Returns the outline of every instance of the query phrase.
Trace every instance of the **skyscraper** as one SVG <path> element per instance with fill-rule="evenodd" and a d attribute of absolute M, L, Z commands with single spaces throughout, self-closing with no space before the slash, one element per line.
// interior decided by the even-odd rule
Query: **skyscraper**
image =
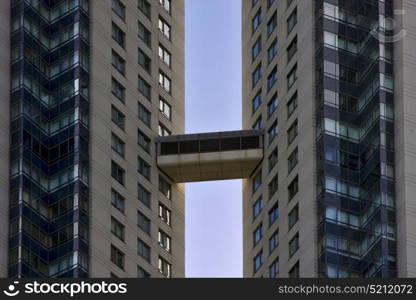
<path fill-rule="evenodd" d="M 244 276 L 249 277 L 378 277 L 415 276 L 415 252 L 413 231 L 415 225 L 414 204 L 414 100 L 414 53 L 415 41 L 413 30 L 415 7 L 411 1 L 335 1 L 331 0 L 297 1 L 252 0 L 243 2 L 243 128 L 264 128 L 264 160 L 244 186 Z"/>
<path fill-rule="evenodd" d="M 10 192 L 3 194 L 0 209 L 1 230 L 0 241 L 1 253 L 9 253 L 0 257 L 0 275 L 12 277 L 159 277 L 184 277 L 184 198 L 182 185 L 174 185 L 157 170 L 153 140 L 157 135 L 166 135 L 184 132 L 184 0 L 153 0 L 126 1 L 122 0 L 90 1 L 85 0 L 14 0 L 1 2 L 2 24 L 1 37 L 4 48 L 1 52 L 3 107 L 2 111 L 1 190 Z M 8 210 L 11 215 L 7 223 Z M 8 109 L 10 104 L 10 124 Z"/>
<path fill-rule="evenodd" d="M 243 178 L 244 277 L 412 277 L 416 275 L 415 223 L 415 147 L 416 113 L 414 76 L 415 68 L 414 5 L 411 0 L 313 0 L 242 0 L 243 81 L 243 131 L 184 135 L 184 0 L 13 0 L 0 2 L 2 51 L 0 67 L 2 100 L 0 146 L 0 254 L 0 277 L 184 277 L 184 182 Z"/>

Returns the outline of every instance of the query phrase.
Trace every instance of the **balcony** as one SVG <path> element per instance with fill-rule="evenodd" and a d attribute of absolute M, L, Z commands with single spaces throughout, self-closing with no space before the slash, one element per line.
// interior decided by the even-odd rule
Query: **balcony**
<path fill-rule="evenodd" d="M 206 181 L 249 178 L 252 173 L 263 158 L 263 132 L 255 130 L 247 130 L 243 131 L 219 132 L 214 133 L 192 134 L 162 137 L 156 138 L 157 160 L 158 167 L 173 181 L 177 183 Z"/>

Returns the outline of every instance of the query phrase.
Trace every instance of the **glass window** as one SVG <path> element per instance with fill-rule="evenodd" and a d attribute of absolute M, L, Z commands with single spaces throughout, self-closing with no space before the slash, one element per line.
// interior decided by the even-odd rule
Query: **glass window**
<path fill-rule="evenodd" d="M 138 164 L 137 171 L 147 179 L 150 180 L 151 172 L 151 168 L 149 164 L 142 158 L 139 155 L 138 157 Z"/>
<path fill-rule="evenodd" d="M 262 45 L 262 44 L 261 40 L 262 42 L 261 35 L 257 40 L 252 48 L 252 59 L 253 61 L 257 58 L 261 51 Z"/>
<path fill-rule="evenodd" d="M 146 0 L 138 0 L 138 7 L 141 12 L 147 17 L 150 19 L 151 17 L 151 7 L 150 3 Z"/>
<path fill-rule="evenodd" d="M 255 70 L 252 75 L 252 83 L 253 87 L 258 83 L 261 78 L 262 74 L 261 65 L 260 63 Z"/>
<path fill-rule="evenodd" d="M 274 138 L 278 135 L 278 130 L 277 121 L 275 121 L 269 129 L 268 132 L 268 137 L 269 145 L 273 142 Z"/>
<path fill-rule="evenodd" d="M 278 102 L 277 93 L 275 93 L 272 97 L 270 101 L 268 103 L 268 118 L 270 118 L 274 112 L 275 112 L 278 107 Z"/>
<path fill-rule="evenodd" d="M 144 150 L 148 153 L 150 153 L 151 141 L 151 139 L 142 132 L 143 131 L 138 130 L 138 145 Z"/>
<path fill-rule="evenodd" d="M 269 194 L 269 198 L 270 200 L 277 191 L 278 189 L 278 175 L 276 174 L 270 182 L 268 186 Z"/>
<path fill-rule="evenodd" d="M 111 204 L 121 212 L 124 213 L 125 209 L 125 198 L 120 194 L 113 189 L 111 189 Z"/>
<path fill-rule="evenodd" d="M 169 24 L 164 20 L 161 18 L 159 18 L 158 27 L 159 25 L 159 30 L 166 38 L 170 40 L 171 38 L 171 28 Z"/>
<path fill-rule="evenodd" d="M 137 245 L 138 249 L 137 251 L 138 255 L 142 257 L 145 260 L 150 263 L 151 259 L 151 250 L 149 246 L 144 242 L 142 240 L 138 239 L 137 241 Z"/>
<path fill-rule="evenodd" d="M 268 159 L 269 168 L 269 172 L 275 167 L 278 161 L 278 149 L 277 146 L 269 156 Z"/>
<path fill-rule="evenodd" d="M 262 183 L 262 170 L 259 170 L 253 179 L 253 187 L 252 185 L 253 193 L 254 193 L 258 190 Z"/>
<path fill-rule="evenodd" d="M 140 75 L 138 78 L 138 89 L 141 93 L 144 96 L 148 99 L 150 100 L 151 98 L 151 87 Z"/>
<path fill-rule="evenodd" d="M 138 116 L 141 121 L 145 124 L 150 127 L 151 123 L 151 116 L 150 111 L 148 111 L 140 102 L 138 105 Z"/>
<path fill-rule="evenodd" d="M 262 101 L 262 95 L 261 90 L 260 90 L 253 99 L 252 102 L 252 112 L 255 113 L 260 106 Z"/>
<path fill-rule="evenodd" d="M 165 74 L 160 71 L 159 72 L 159 85 L 164 88 L 165 91 L 169 93 L 171 93 L 171 79 L 165 75 Z"/>
<path fill-rule="evenodd" d="M 299 278 L 300 276 L 299 262 L 297 262 L 292 268 L 289 272 L 289 278 Z"/>
<path fill-rule="evenodd" d="M 164 178 L 160 177 L 159 178 L 159 190 L 167 199 L 171 200 L 172 194 L 172 189 L 171 184 L 167 182 Z"/>
<path fill-rule="evenodd" d="M 138 22 L 138 34 L 140 39 L 150 48 L 151 46 L 151 33 L 142 23 Z"/>
<path fill-rule="evenodd" d="M 299 189 L 298 186 L 298 176 L 296 176 L 294 180 L 289 184 L 288 189 L 288 195 L 289 201 L 297 194 Z"/>
<path fill-rule="evenodd" d="M 289 214 L 288 219 L 289 230 L 296 224 L 299 218 L 299 212 L 298 205 L 296 205 Z"/>
<path fill-rule="evenodd" d="M 274 40 L 270 47 L 268 49 L 268 62 L 270 63 L 276 55 L 278 51 L 278 45 L 277 40 L 278 39 Z"/>
<path fill-rule="evenodd" d="M 137 278 L 150 278 L 150 274 L 143 269 L 142 267 L 138 266 L 137 269 Z"/>
<path fill-rule="evenodd" d="M 125 226 L 113 217 L 111 217 L 111 230 L 112 234 L 113 234 L 122 241 L 124 241 L 125 235 Z"/>
<path fill-rule="evenodd" d="M 298 127 L 297 118 L 288 130 L 287 134 L 288 138 L 288 145 L 292 145 L 291 144 L 297 136 L 298 134 Z"/>
<path fill-rule="evenodd" d="M 261 10 L 260 8 L 252 20 L 252 28 L 253 32 L 257 30 L 257 29 L 261 23 Z"/>
<path fill-rule="evenodd" d="M 287 20 L 287 30 L 288 34 L 290 34 L 297 23 L 297 8 L 294 9 L 294 10 Z"/>
<path fill-rule="evenodd" d="M 125 34 L 116 24 L 112 23 L 112 37 L 123 49 L 125 46 Z"/>
<path fill-rule="evenodd" d="M 125 99 L 125 90 L 124 86 L 121 85 L 116 79 L 112 78 L 112 94 L 118 98 L 118 99 L 124 103 Z"/>
<path fill-rule="evenodd" d="M 257 218 L 260 214 L 263 208 L 263 200 L 261 196 L 255 203 L 253 206 L 253 219 Z"/>
<path fill-rule="evenodd" d="M 271 72 L 268 77 L 267 80 L 268 91 L 269 90 L 274 86 L 274 85 L 277 81 L 278 80 L 277 75 L 277 67 L 275 67 Z"/>
<path fill-rule="evenodd" d="M 170 263 L 169 263 L 164 259 L 160 257 L 159 256 L 158 263 L 158 269 L 161 274 L 168 278 L 170 278 L 171 277 L 172 267 Z"/>
<path fill-rule="evenodd" d="M 269 226 L 271 226 L 275 223 L 279 216 L 279 208 L 278 203 L 276 203 L 269 212 Z"/>
<path fill-rule="evenodd" d="M 159 0 L 160 5 L 169 13 L 171 12 L 171 0 Z"/>
<path fill-rule="evenodd" d="M 158 237 L 158 242 L 160 246 L 160 247 L 169 252 L 171 252 L 171 237 L 167 234 L 161 230 L 159 228 Z"/>
<path fill-rule="evenodd" d="M 262 128 L 262 119 L 261 114 L 260 116 L 253 125 L 252 128 L 254 130 L 261 130 Z"/>
<path fill-rule="evenodd" d="M 112 0 L 112 10 L 123 20 L 125 20 L 125 5 L 119 0 Z"/>
<path fill-rule="evenodd" d="M 291 98 L 287 104 L 287 109 L 288 119 L 291 116 L 296 109 L 297 107 L 297 91 Z"/>
<path fill-rule="evenodd" d="M 170 67 L 171 63 L 171 56 L 170 52 L 165 49 L 162 45 L 159 45 L 159 50 L 158 52 L 160 60 L 162 60 L 166 65 Z"/>
<path fill-rule="evenodd" d="M 121 113 L 118 109 L 113 106 L 112 107 L 112 120 L 120 129 L 124 130 L 125 126 L 125 118 L 124 114 Z"/>
<path fill-rule="evenodd" d="M 167 127 L 160 123 L 159 122 L 159 126 L 158 130 L 159 136 L 170 136 L 171 134 L 170 130 L 166 128 Z"/>
<path fill-rule="evenodd" d="M 151 207 L 151 193 L 144 187 L 140 184 L 138 184 L 138 198 L 143 204 L 149 208 Z"/>
<path fill-rule="evenodd" d="M 140 48 L 138 51 L 138 62 L 140 66 L 150 74 L 151 72 L 151 60 Z"/>
<path fill-rule="evenodd" d="M 137 217 L 137 226 L 144 232 L 149 235 L 150 235 L 151 223 L 149 218 L 147 218 L 144 214 L 139 211 L 138 210 Z"/>
<path fill-rule="evenodd" d="M 275 29 L 277 25 L 277 13 L 274 13 L 273 15 L 268 22 L 267 27 L 267 31 L 268 35 L 271 35 Z"/>
<path fill-rule="evenodd" d="M 125 172 L 123 168 L 121 168 L 118 164 L 113 161 L 111 163 L 111 176 L 121 184 L 124 185 L 125 176 Z"/>
<path fill-rule="evenodd" d="M 289 257 L 291 257 L 296 253 L 299 248 L 299 234 L 297 233 L 292 239 L 289 243 Z"/>
<path fill-rule="evenodd" d="M 289 45 L 287 49 L 287 61 L 289 62 L 293 57 L 297 51 L 297 36 L 296 36 Z"/>
<path fill-rule="evenodd" d="M 255 257 L 253 262 L 254 272 L 255 273 L 262 267 L 263 263 L 263 254 L 261 250 Z"/>
<path fill-rule="evenodd" d="M 287 81 L 288 89 L 290 89 L 296 81 L 297 79 L 297 65 L 295 65 L 292 69 L 287 76 Z"/>
<path fill-rule="evenodd" d="M 289 174 L 298 163 L 298 149 L 296 148 L 290 155 L 288 158 L 288 172 Z"/>
<path fill-rule="evenodd" d="M 124 269 L 125 257 L 124 253 L 115 247 L 116 246 L 111 245 L 111 261 L 120 268 L 123 269 Z"/>
<path fill-rule="evenodd" d="M 111 135 L 111 145 L 112 149 L 116 152 L 121 156 L 124 157 L 125 155 L 125 143 L 118 137 L 113 133 Z"/>
<path fill-rule="evenodd" d="M 159 98 L 159 110 L 167 119 L 171 120 L 171 116 L 172 110 L 171 106 L 162 98 Z"/>
<path fill-rule="evenodd" d="M 390 76 L 386 75 L 383 73 L 381 73 L 380 76 L 380 86 L 385 89 L 389 91 L 393 91 L 394 89 L 394 79 Z"/>
<path fill-rule="evenodd" d="M 159 204 L 159 218 L 168 225 L 170 226 L 171 224 L 171 211 L 164 205 L 160 203 Z"/>
<path fill-rule="evenodd" d="M 112 63 L 113 67 L 117 70 L 123 75 L 125 75 L 125 60 L 113 50 L 112 53 Z"/>
<path fill-rule="evenodd" d="M 258 244 L 262 238 L 263 236 L 263 229 L 262 222 L 256 229 L 253 234 L 253 238 L 254 246 Z"/>
<path fill-rule="evenodd" d="M 278 247 L 279 243 L 279 238 L 278 231 L 276 231 L 269 239 L 269 253 L 271 253 Z"/>
<path fill-rule="evenodd" d="M 279 274 L 279 270 L 278 259 L 276 259 L 269 267 L 269 278 L 277 278 L 278 274 Z"/>

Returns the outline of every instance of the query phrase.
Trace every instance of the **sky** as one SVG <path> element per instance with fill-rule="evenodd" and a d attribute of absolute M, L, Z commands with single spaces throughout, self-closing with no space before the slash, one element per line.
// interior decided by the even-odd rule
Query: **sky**
<path fill-rule="evenodd" d="M 237 130 L 241 130 L 241 89 L 241 0 L 185 0 L 186 38 L 185 70 L 186 74 L 186 133 L 193 133 Z M 186 249 L 186 277 L 242 277 L 242 193 L 241 180 L 192 183 L 186 184 Z"/>

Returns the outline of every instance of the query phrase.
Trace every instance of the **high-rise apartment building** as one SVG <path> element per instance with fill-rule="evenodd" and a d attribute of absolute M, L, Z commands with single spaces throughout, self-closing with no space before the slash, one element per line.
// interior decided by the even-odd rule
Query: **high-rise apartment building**
<path fill-rule="evenodd" d="M 414 76 L 416 69 L 414 22 L 415 6 L 411 0 L 242 0 L 243 84 L 243 131 L 184 135 L 184 0 L 0 0 L 1 75 L 0 90 L 3 100 L 0 121 L 0 250 L 0 273 L 0 277 L 184 277 L 184 182 L 243 178 L 244 277 L 416 277 L 416 237 L 412 230 L 416 224 L 414 195 L 416 191 L 416 113 Z"/>
<path fill-rule="evenodd" d="M 318 0 L 314 1 L 286 0 L 245 0 L 243 4 L 243 128 L 264 129 L 264 159 L 253 174 L 244 184 L 244 275 L 248 277 L 411 277 L 416 275 L 415 263 L 416 253 L 413 230 L 416 223 L 414 193 L 415 164 L 414 147 L 415 118 L 414 51 L 416 45 L 413 16 L 416 10 L 412 0 L 384 1 Z"/>
<path fill-rule="evenodd" d="M 184 133 L 184 0 L 108 0 L 102 1 L 74 0 L 12 0 L 1 2 L 2 79 L 1 89 L 3 105 L 1 112 L 1 189 L 3 197 L 0 201 L 0 276 L 19 277 L 184 277 L 184 200 L 183 187 L 173 183 L 157 169 L 153 140 L 156 136 Z"/>

